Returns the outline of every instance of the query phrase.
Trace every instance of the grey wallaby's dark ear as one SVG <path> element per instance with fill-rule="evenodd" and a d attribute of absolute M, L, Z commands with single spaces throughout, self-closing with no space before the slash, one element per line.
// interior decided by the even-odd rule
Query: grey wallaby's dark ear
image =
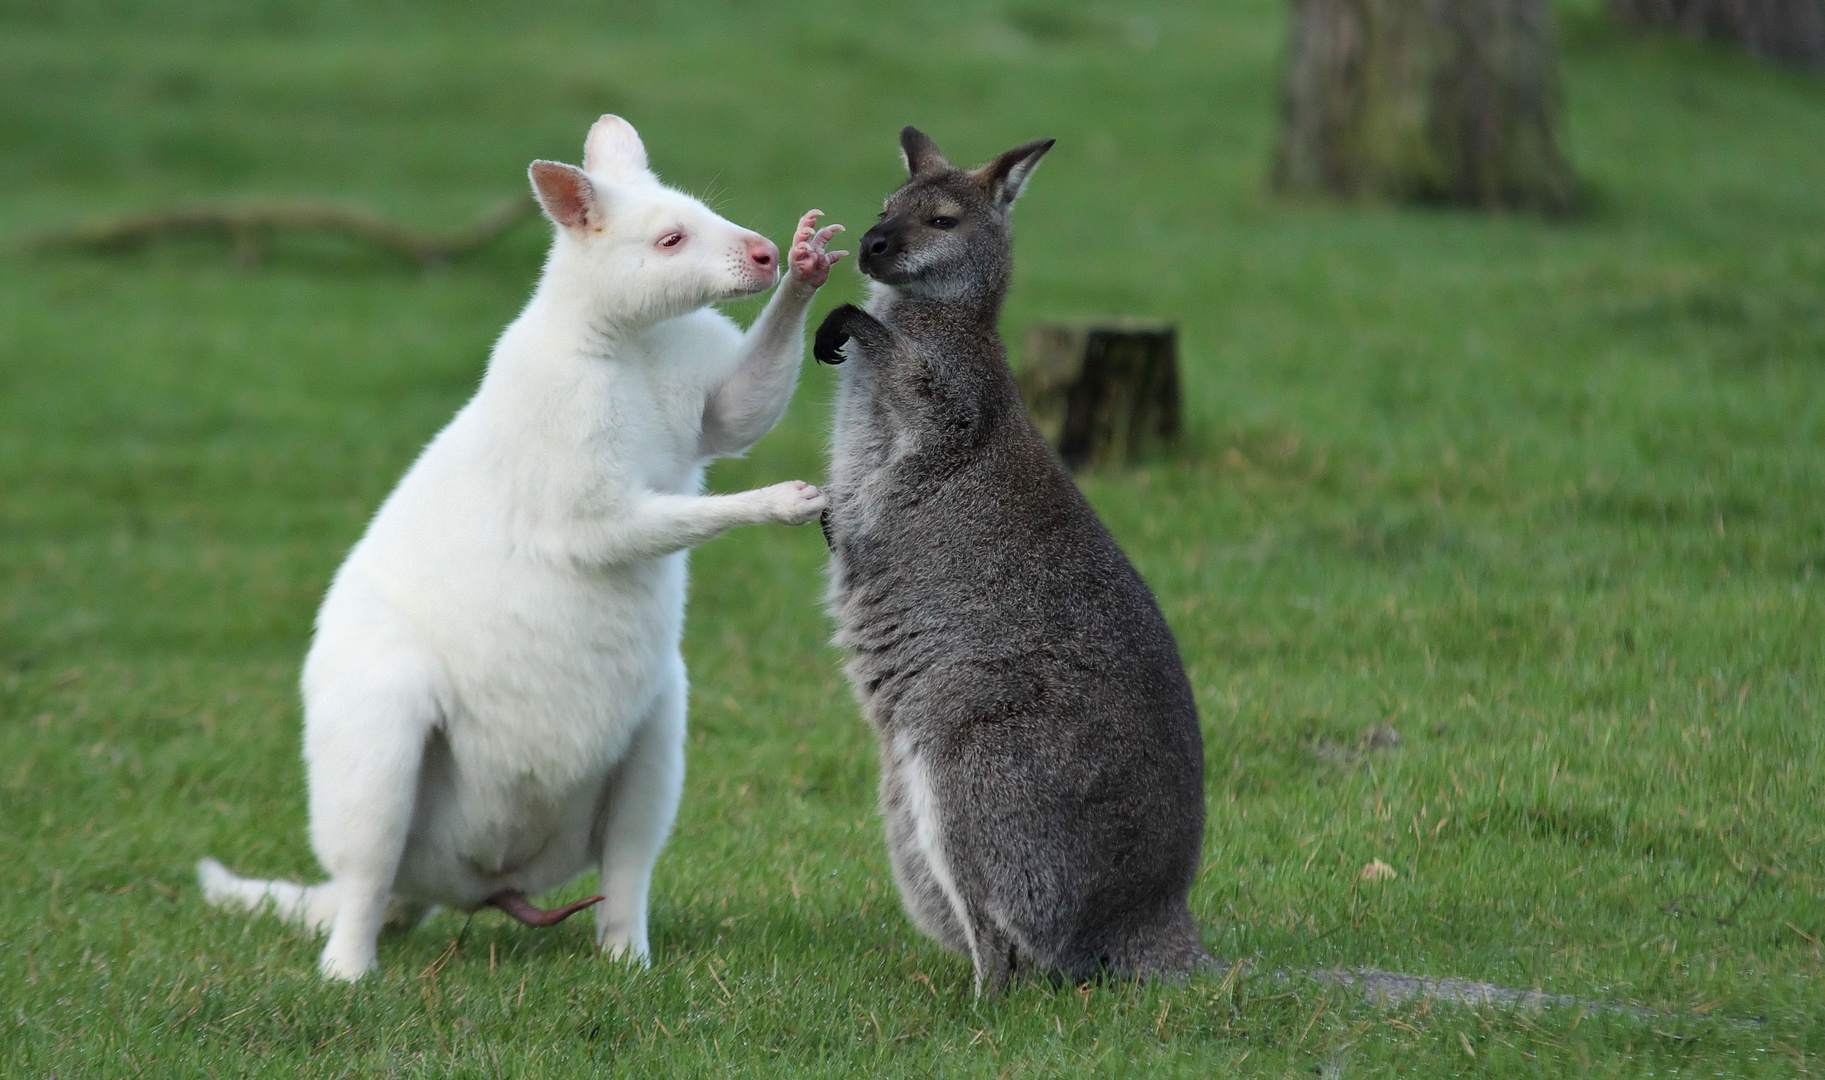
<path fill-rule="evenodd" d="M 975 171 L 974 175 L 986 188 L 997 204 L 1003 207 L 1009 206 L 1018 198 L 1033 170 L 1046 152 L 1055 144 L 1056 140 L 1049 138 L 1024 145 L 1006 152 Z"/>
<path fill-rule="evenodd" d="M 922 174 L 947 168 L 949 165 L 930 138 L 909 124 L 901 131 L 901 143 L 903 158 L 910 175 L 916 177 Z"/>

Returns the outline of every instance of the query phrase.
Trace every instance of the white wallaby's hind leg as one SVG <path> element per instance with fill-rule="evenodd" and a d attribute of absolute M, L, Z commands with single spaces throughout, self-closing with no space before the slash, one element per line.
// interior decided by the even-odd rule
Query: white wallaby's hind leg
<path fill-rule="evenodd" d="M 653 867 L 673 824 L 682 792 L 687 684 L 682 657 L 677 658 L 659 699 L 637 731 L 627 753 L 613 775 L 600 823 L 601 853 L 599 891 L 606 899 L 596 907 L 598 945 L 611 956 L 649 962 L 647 908 Z"/>
<path fill-rule="evenodd" d="M 309 886 L 289 881 L 248 879 L 237 876 L 213 858 L 204 858 L 197 866 L 198 881 L 207 902 L 216 907 L 256 911 L 267 907 L 288 923 L 319 933 L 329 930 L 336 912 L 336 890 L 333 882 Z"/>
<path fill-rule="evenodd" d="M 415 654 L 395 647 L 366 652 L 359 665 L 347 665 L 334 680 L 319 681 L 307 662 L 305 754 L 310 778 L 310 828 L 313 849 L 331 878 L 337 906 L 319 965 L 325 976 L 353 981 L 373 968 L 380 929 L 403 905 L 393 903 L 392 889 L 409 831 L 426 740 L 440 716 L 434 682 Z"/>

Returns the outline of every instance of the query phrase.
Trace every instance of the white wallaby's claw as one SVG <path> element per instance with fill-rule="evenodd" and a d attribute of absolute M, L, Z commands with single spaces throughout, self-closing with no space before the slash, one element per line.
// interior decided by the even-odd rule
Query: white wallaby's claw
<path fill-rule="evenodd" d="M 812 288 L 820 287 L 828 278 L 829 269 L 845 252 L 827 253 L 826 247 L 832 237 L 844 228 L 839 224 L 832 224 L 820 230 L 816 225 L 817 218 L 824 213 L 820 210 L 811 210 L 802 217 L 794 236 L 789 258 L 791 272 Z"/>

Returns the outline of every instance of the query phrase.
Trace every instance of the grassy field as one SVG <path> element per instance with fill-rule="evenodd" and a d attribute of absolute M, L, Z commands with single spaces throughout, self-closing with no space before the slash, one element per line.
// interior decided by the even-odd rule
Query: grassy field
<path fill-rule="evenodd" d="M 594 957 L 585 920 L 536 934 L 496 915 L 444 915 L 382 946 L 382 973 L 351 989 L 318 980 L 317 943 L 270 920 L 210 913 L 190 875 L 207 852 L 246 872 L 310 879 L 294 683 L 318 596 L 380 497 L 476 382 L 493 337 L 527 295 L 545 240 L 530 223 L 481 254 L 429 272 L 327 241 L 287 240 L 252 272 L 203 241 L 118 257 L 0 255 L 0 1072 L 23 1076 L 961 1076 L 1799 1075 L 1825 1065 L 1825 740 L 1820 719 L 1825 608 L 1825 84 L 1683 44 L 1626 39 L 1587 4 L 1563 8 L 1571 152 L 1592 207 L 1575 223 L 1280 202 L 1263 193 L 1283 19 L 1279 0 L 1073 8 L 910 4 L 866 18 L 830 1 L 656 11 L 598 5 L 192 3 L 0 0 L 0 238 L 105 213 L 217 196 L 308 194 L 362 202 L 425 228 L 454 223 L 521 189 L 530 158 L 575 158 L 593 116 L 617 110 L 640 125 L 660 174 L 777 239 L 808 205 L 859 227 L 899 178 L 893 132 L 916 121 L 961 161 L 1047 134 L 1060 139 L 1021 203 L 1010 331 L 1039 315 L 1110 312 L 1175 318 L 1184 330 L 1189 435 L 1177 457 L 1082 483 L 1158 594 L 1182 644 L 1206 725 L 1210 827 L 1194 906 L 1214 950 L 1265 972 L 1361 964 L 1643 1004 L 1665 1016 L 1372 1007 L 1304 979 L 1021 990 L 999 1003 L 971 1000 L 967 965 L 917 936 L 897 907 L 873 806 L 874 750 L 828 647 L 817 530 L 746 529 L 697 552 L 687 649 L 694 683 L 687 797 L 654 887 L 654 968 L 635 972 Z M 718 490 L 820 473 L 832 378 L 809 368 L 791 415 L 749 458 L 715 467 Z M 845 265 L 820 303 L 860 295 Z M 1363 733 L 1385 723 L 1401 745 L 1370 751 Z M 1377 857 L 1399 876 L 1369 885 L 1356 872 Z"/>

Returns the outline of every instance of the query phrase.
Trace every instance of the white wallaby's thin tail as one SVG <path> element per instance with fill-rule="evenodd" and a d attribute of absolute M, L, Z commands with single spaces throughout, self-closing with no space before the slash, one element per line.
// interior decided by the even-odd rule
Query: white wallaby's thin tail
<path fill-rule="evenodd" d="M 257 911 L 268 907 L 286 922 L 320 933 L 328 932 L 338 908 L 334 881 L 311 886 L 287 881 L 247 879 L 237 876 L 213 858 L 204 858 L 197 864 L 197 879 L 207 902 L 217 907 Z"/>

